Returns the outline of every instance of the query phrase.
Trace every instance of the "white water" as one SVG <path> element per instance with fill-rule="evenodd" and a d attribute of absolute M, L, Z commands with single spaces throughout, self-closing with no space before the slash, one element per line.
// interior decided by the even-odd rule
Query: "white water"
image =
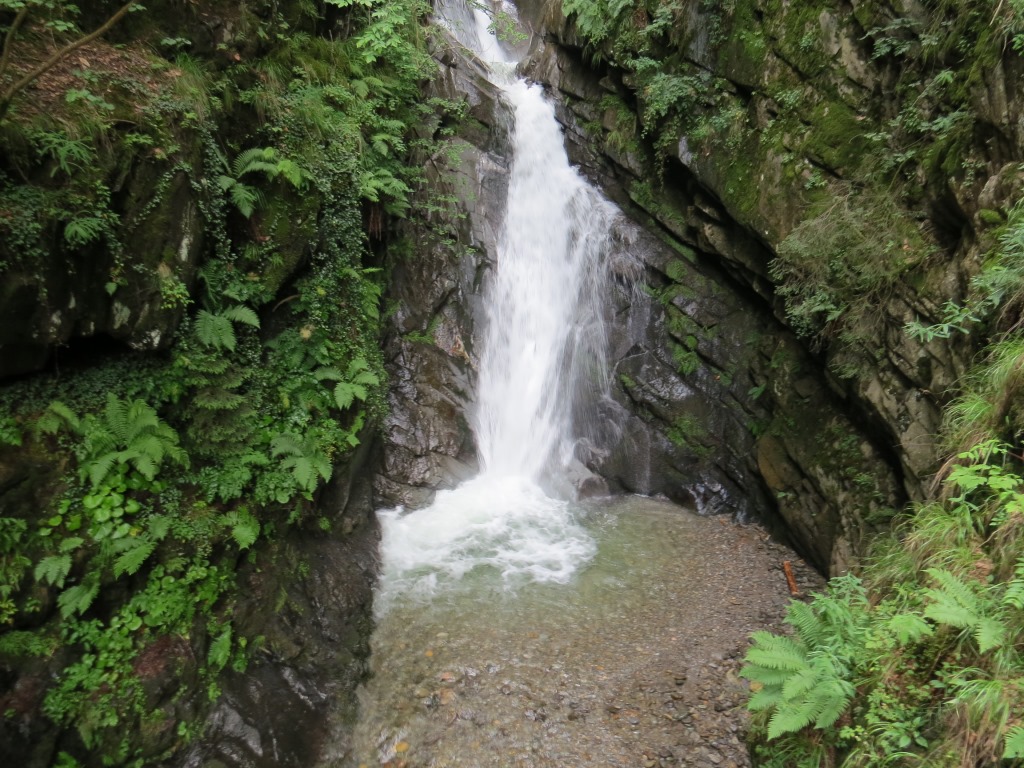
<path fill-rule="evenodd" d="M 382 572 L 376 605 L 381 616 L 397 595 L 426 597 L 451 586 L 478 567 L 498 569 L 507 585 L 528 581 L 564 582 L 596 552 L 593 539 L 576 521 L 576 511 L 567 499 L 556 498 L 551 489 L 567 486 L 562 477 L 573 458 L 577 433 L 573 419 L 574 403 L 600 396 L 607 388 L 603 327 L 597 305 L 614 208 L 594 191 L 569 164 L 553 108 L 540 88 L 512 75 L 511 59 L 487 29 L 487 15 L 448 3 L 448 26 L 462 43 L 493 64 L 494 79 L 514 111 L 513 154 L 505 219 L 497 248 L 495 267 L 485 294 L 488 317 L 479 364 L 478 390 L 472 419 L 482 474 L 453 491 L 440 491 L 431 507 L 408 513 L 401 509 L 382 511 Z"/>

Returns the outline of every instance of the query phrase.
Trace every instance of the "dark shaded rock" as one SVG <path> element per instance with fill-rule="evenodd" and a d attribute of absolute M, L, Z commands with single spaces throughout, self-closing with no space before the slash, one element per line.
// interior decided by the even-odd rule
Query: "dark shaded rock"
<path fill-rule="evenodd" d="M 348 729 L 356 714 L 355 690 L 368 673 L 369 637 L 372 630 L 372 586 L 376 572 L 377 526 L 370 507 L 370 480 L 366 468 L 375 452 L 365 444 L 346 472 L 333 481 L 320 506 L 333 523 L 330 532 L 292 531 L 272 551 L 260 552 L 258 562 L 268 561 L 273 567 L 245 566 L 240 576 L 243 584 L 234 617 L 235 630 L 244 637 L 261 638 L 245 671 L 225 673 L 219 682 L 222 692 L 206 716 L 202 737 L 173 764 L 190 768 L 204 768 L 214 764 L 232 768 L 268 768 L 279 766 L 308 766 L 327 755 L 341 755 L 347 750 Z"/>
<path fill-rule="evenodd" d="M 481 313 L 479 294 L 483 276 L 493 258 L 502 215 L 507 184 L 509 114 L 495 87 L 487 81 L 479 63 L 442 35 L 439 53 L 441 75 L 432 87 L 436 96 L 449 99 L 467 98 L 470 116 L 448 150 L 427 159 L 430 197 L 448 201 L 444 209 L 407 222 L 400 234 L 414 245 L 413 253 L 395 263 L 389 297 L 398 303 L 384 348 L 391 380 L 388 417 L 383 427 L 384 463 L 375 484 L 380 505 L 419 507 L 429 503 L 437 489 L 453 487 L 476 471 L 476 459 L 468 412 L 475 381 L 476 332 Z"/>

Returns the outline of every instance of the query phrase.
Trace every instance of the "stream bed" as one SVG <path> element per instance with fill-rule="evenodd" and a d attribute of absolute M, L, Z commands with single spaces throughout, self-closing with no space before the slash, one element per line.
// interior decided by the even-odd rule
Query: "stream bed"
<path fill-rule="evenodd" d="M 564 583 L 508 579 L 499 569 L 481 565 L 427 595 L 392 596 L 379 618 L 372 644 L 372 678 L 360 693 L 361 715 L 349 757 L 336 764 L 371 767 L 518 766 L 748 766 L 744 743 L 746 682 L 736 675 L 751 631 L 778 625 L 790 596 L 781 562 L 790 559 L 802 591 L 820 588 L 818 575 L 756 526 L 738 526 L 723 518 L 703 518 L 667 502 L 639 497 L 584 502 L 573 513 L 596 544 L 594 557 Z"/>

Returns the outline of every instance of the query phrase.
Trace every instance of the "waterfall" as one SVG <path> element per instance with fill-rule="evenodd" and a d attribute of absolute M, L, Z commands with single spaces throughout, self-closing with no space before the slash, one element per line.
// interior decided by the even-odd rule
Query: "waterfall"
<path fill-rule="evenodd" d="M 378 512 L 382 527 L 382 573 L 377 608 L 384 611 L 394 594 L 429 594 L 482 566 L 498 568 L 507 580 L 565 581 L 594 554 L 593 540 L 575 521 L 575 512 L 564 491 L 564 476 L 587 429 L 573 418 L 581 402 L 593 402 L 607 391 L 604 332 L 598 305 L 614 209 L 570 166 L 554 109 L 539 86 L 514 76 L 512 59 L 487 28 L 489 19 L 482 11 L 451 1 L 438 4 L 444 22 L 461 43 L 491 64 L 492 78 L 512 108 L 515 121 L 506 213 L 498 242 L 494 268 L 484 291 L 487 320 L 481 346 L 477 395 L 472 420 L 482 473 L 455 490 L 439 492 L 432 506 L 412 512 L 389 510 Z"/>

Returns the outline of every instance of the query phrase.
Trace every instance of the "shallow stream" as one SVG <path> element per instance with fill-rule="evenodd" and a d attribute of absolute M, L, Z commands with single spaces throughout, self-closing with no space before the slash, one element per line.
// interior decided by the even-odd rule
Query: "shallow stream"
<path fill-rule="evenodd" d="M 740 527 L 719 518 L 702 518 L 663 501 L 633 497 L 587 503 L 573 510 L 576 520 L 597 545 L 593 558 L 565 583 L 508 580 L 497 567 L 478 565 L 431 596 L 392 597 L 378 623 L 373 642 L 373 677 L 361 694 L 362 715 L 354 736 L 353 766 L 532 766 L 746 765 L 742 743 L 742 705 L 746 684 L 734 674 L 748 633 L 778 619 L 788 596 L 780 559 L 789 556 L 757 527 Z M 800 578 L 812 576 L 798 564 Z"/>

